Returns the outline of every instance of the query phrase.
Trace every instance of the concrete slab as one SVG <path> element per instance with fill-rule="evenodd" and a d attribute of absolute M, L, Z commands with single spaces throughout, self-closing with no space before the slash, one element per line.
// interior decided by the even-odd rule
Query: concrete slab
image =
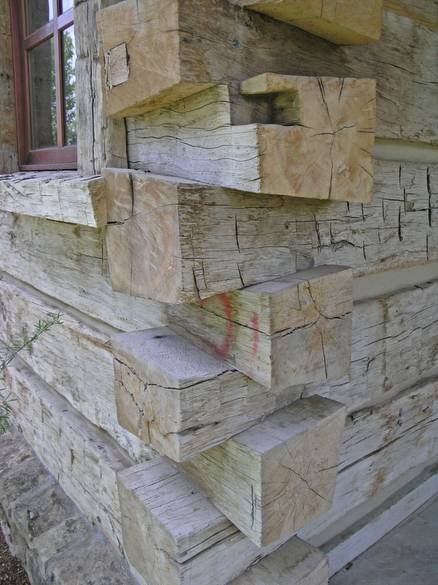
<path fill-rule="evenodd" d="M 388 534 L 381 540 L 336 575 L 330 581 L 330 585 L 437 585 L 438 581 L 438 496 L 430 500 L 406 521 Z"/>

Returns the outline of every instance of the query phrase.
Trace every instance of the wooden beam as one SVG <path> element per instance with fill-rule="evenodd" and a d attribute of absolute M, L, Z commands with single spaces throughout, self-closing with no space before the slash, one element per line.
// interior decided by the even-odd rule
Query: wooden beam
<path fill-rule="evenodd" d="M 244 536 L 235 526 L 224 517 L 191 481 L 161 457 L 153 461 L 138 465 L 121 472 L 118 477 L 124 545 L 129 562 L 149 585 L 159 585 L 226 585 L 245 571 L 251 564 L 275 550 L 279 544 L 261 549 Z"/>
<path fill-rule="evenodd" d="M 299 398 L 303 387 L 292 387 L 279 392 L 268 389 L 229 367 L 224 361 L 210 356 L 167 328 L 161 328 L 118 335 L 112 338 L 112 348 L 114 356 L 117 414 L 119 424 L 161 453 L 178 462 L 185 460 L 222 442 L 252 425 L 263 417 Z"/>
<path fill-rule="evenodd" d="M 369 205 L 335 203 L 315 205 L 312 201 L 276 196 L 253 195 L 170 178 L 153 176 L 143 171 L 104 170 L 108 203 L 109 223 L 107 231 L 108 259 L 113 289 L 123 293 L 172 303 L 191 302 L 275 278 L 315 264 L 336 264 L 352 266 L 356 275 L 438 259 L 438 222 L 429 223 L 429 190 L 432 210 L 438 206 L 437 166 L 375 160 L 375 198 Z"/>
<path fill-rule="evenodd" d="M 302 399 L 270 416 L 261 423 L 183 464 L 183 468 L 196 480 L 215 505 L 245 534 L 259 546 L 264 546 L 294 534 L 311 520 L 329 510 L 334 493 L 346 410 L 341 404 L 316 396 L 309 399 Z"/>
<path fill-rule="evenodd" d="M 8 173 L 16 171 L 18 167 L 17 144 L 16 111 L 12 49 L 12 41 L 10 15 L 10 1 L 0 3 L 0 41 L 2 49 L 0 53 L 0 173 Z"/>
<path fill-rule="evenodd" d="M 324 38 L 336 44 L 345 45 L 365 44 L 376 41 L 380 38 L 382 19 L 382 0 L 370 0 L 365 3 L 357 0 L 239 0 L 230 0 L 236 5 L 250 9 L 289 23 L 311 33 Z"/>
<path fill-rule="evenodd" d="M 20 363 L 16 363 L 7 370 L 7 385 L 17 400 L 12 403 L 15 421 L 20 427 L 26 440 L 49 471 L 58 481 L 65 492 L 76 504 L 84 515 L 99 528 L 116 547 L 122 549 L 121 515 L 116 475 L 118 471 L 132 465 L 132 461 L 122 449 L 105 433 L 95 427 L 87 421 L 62 397 L 38 378 L 30 369 Z"/>
<path fill-rule="evenodd" d="M 432 31 L 407 18 L 391 13 L 385 13 L 382 41 L 365 46 L 333 47 L 323 40 L 283 23 L 232 5 L 226 0 L 205 0 L 194 7 L 193 3 L 179 0 L 125 0 L 101 11 L 104 53 L 126 43 L 129 60 L 129 80 L 114 87 L 104 83 L 108 111 L 113 115 L 138 115 L 149 110 L 167 105 L 212 85 L 231 85 L 234 114 L 233 125 L 247 124 L 252 112 L 260 123 L 265 123 L 269 112 L 265 107 L 259 109 L 260 100 L 249 108 L 249 100 L 238 95 L 238 87 L 243 80 L 267 72 L 314 76 L 316 71 L 332 77 L 353 76 L 376 79 L 378 84 L 376 133 L 379 138 L 401 139 L 416 142 L 437 143 L 437 117 L 434 112 L 435 88 L 431 82 L 435 56 Z M 131 157 L 130 166 L 139 160 Z M 409 49 L 414 43 L 417 51 Z"/>
<path fill-rule="evenodd" d="M 111 288 L 105 239 L 105 230 L 47 220 L 40 218 L 14 214 L 0 211 L 0 270 L 6 272 L 51 297 L 119 330 L 133 330 L 159 326 L 165 323 L 164 307 L 158 303 L 115 292 Z"/>
<path fill-rule="evenodd" d="M 219 86 L 179 101 L 170 107 L 157 110 L 132 121 L 128 127 L 128 154 L 135 167 L 157 174 L 176 176 L 209 184 L 258 193 L 276 194 L 303 198 L 369 202 L 373 195 L 373 172 L 372 155 L 375 127 L 375 81 L 370 79 L 357 79 L 289 76 L 266 73 L 242 82 L 241 91 L 260 108 L 260 100 L 268 100 L 270 112 L 266 124 L 255 123 L 257 118 L 251 118 L 247 125 L 234 125 L 233 101 L 226 86 Z"/>
<path fill-rule="evenodd" d="M 98 24 L 102 46 L 105 84 L 105 113 L 110 116 L 121 116 L 134 115 L 146 109 L 171 102 L 201 90 L 211 85 L 206 78 L 206 82 L 189 81 L 180 67 L 180 35 L 179 28 L 181 23 L 178 0 L 166 0 L 164 7 L 162 0 L 149 2 L 127 0 L 104 9 L 98 15 Z"/>
<path fill-rule="evenodd" d="M 252 566 L 240 577 L 233 581 L 230 585 L 328 585 L 328 565 L 326 556 L 319 550 L 300 539 L 295 537 L 276 551 Z"/>
<path fill-rule="evenodd" d="M 106 201 L 103 180 L 99 177 L 81 177 L 75 172 L 41 172 L 37 173 L 17 173 L 0 177 L 0 209 L 10 212 L 45 218 L 58 221 L 93 227 L 103 227 L 107 224 Z"/>
<path fill-rule="evenodd" d="M 40 378 L 62 396 L 86 419 L 106 432 L 135 458 L 141 458 L 150 453 L 150 449 L 117 423 L 114 383 L 113 360 L 109 344 L 109 339 L 112 331 L 100 330 L 85 320 L 81 320 L 76 312 L 56 305 L 53 301 L 20 283 L 2 275 L 0 279 L 0 342 L 12 343 L 32 335 L 35 324 L 61 312 L 62 323 L 53 327 L 35 344 L 21 352 L 21 358 Z"/>
<path fill-rule="evenodd" d="M 222 358 L 234 367 L 262 385 L 278 389 L 293 385 L 317 382 L 339 378 L 349 372 L 351 351 L 352 271 L 344 267 L 322 266 L 264 283 L 210 298 L 199 304 L 169 306 L 169 326 L 212 354 Z"/>

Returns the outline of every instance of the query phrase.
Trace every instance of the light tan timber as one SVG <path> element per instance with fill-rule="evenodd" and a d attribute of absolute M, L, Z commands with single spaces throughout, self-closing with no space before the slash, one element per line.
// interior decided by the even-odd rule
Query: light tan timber
<path fill-rule="evenodd" d="M 347 514 L 372 498 L 412 470 L 419 469 L 418 473 L 438 461 L 438 443 L 436 439 L 438 430 L 438 383 L 436 379 L 422 383 L 407 390 L 398 397 L 380 406 L 356 412 L 348 417 L 343 439 L 343 445 L 333 505 L 328 513 L 312 522 L 299 533 L 301 537 L 315 544 L 319 543 L 318 535 L 330 526 L 334 526 Z"/>
<path fill-rule="evenodd" d="M 245 536 L 215 508 L 208 498 L 182 472 L 177 470 L 164 458 L 157 459 L 122 471 L 119 475 L 119 492 L 122 515 L 123 543 L 129 562 L 149 585 L 226 585 L 233 579 L 239 576 L 254 562 L 267 555 L 280 546 L 283 542 L 267 547 L 259 548 Z"/>
<path fill-rule="evenodd" d="M 267 73 L 242 82 L 242 93 L 250 97 L 271 98 L 273 114 L 267 124 L 232 125 L 229 91 L 224 85 L 209 89 L 164 108 L 144 115 L 130 124 L 128 136 L 128 153 L 135 166 L 156 174 L 172 175 L 211 184 L 250 192 L 276 194 L 305 198 L 363 202 L 371 201 L 373 193 L 373 177 L 372 154 L 375 126 L 375 81 L 368 79 L 351 79 L 324 77 L 300 77 Z"/>
<path fill-rule="evenodd" d="M 438 31 L 438 7 L 437 0 L 383 0 L 385 10 L 393 12 L 417 22 L 423 26 L 435 31 Z"/>
<path fill-rule="evenodd" d="M 267 387 L 281 389 L 291 385 L 320 382 L 341 377 L 349 372 L 351 356 L 352 272 L 347 267 L 323 266 L 207 299 L 199 304 L 169 306 L 169 327 L 186 337 L 200 347 L 223 359 L 252 379 Z"/>
<path fill-rule="evenodd" d="M 291 75 L 346 77 L 377 79 L 377 137 L 437 143 L 438 114 L 433 106 L 436 100 L 436 56 L 434 31 L 393 12 L 385 12 L 381 41 L 365 46 L 338 47 L 289 25 L 231 5 L 227 0 L 206 0 L 201 3 L 181 0 L 126 0 L 101 12 L 104 52 L 126 43 L 129 60 L 129 80 L 112 88 L 106 87 L 107 111 L 112 115 L 137 115 L 147 110 L 168 105 L 212 84 L 231 84 L 234 111 L 233 124 L 247 124 L 255 119 L 261 123 L 267 123 L 270 107 L 260 106 L 260 100 L 238 97 L 238 87 L 243 80 L 267 72 Z"/>
<path fill-rule="evenodd" d="M 61 172 L 15 173 L 11 175 L 0 176 L 0 209 L 11 212 L 92 227 L 104 227 L 107 222 L 106 203 L 103 180 L 99 177 L 81 177 L 75 172 Z"/>
<path fill-rule="evenodd" d="M 7 173 L 17 171 L 17 151 L 15 97 L 12 55 L 12 47 L 10 13 L 9 0 L 4 0 L 0 6 L 0 46 L 3 48 L 0 52 L 0 173 Z"/>
<path fill-rule="evenodd" d="M 26 367 L 18 364 L 8 369 L 8 386 L 17 398 L 12 404 L 14 411 L 14 419 L 22 430 L 25 438 L 40 459 L 68 495 L 85 515 L 118 547 L 122 549 L 121 517 L 116 476 L 117 472 L 133 464 L 128 456 L 104 433 L 89 423 L 65 400 L 45 384 Z"/>
<path fill-rule="evenodd" d="M 345 45 L 363 44 L 379 40 L 381 32 L 382 10 L 382 0 L 370 0 L 364 3 L 358 0 L 230 0 L 236 5 L 260 12 L 277 19 L 287 22 L 328 40 L 336 44 Z"/>
<path fill-rule="evenodd" d="M 319 550 L 300 539 L 295 537 L 276 551 L 251 567 L 240 577 L 229 584 L 232 585 L 324 585 L 328 585 L 328 564 L 325 555 Z"/>
<path fill-rule="evenodd" d="M 365 300 L 354 304 L 353 319 L 352 358 L 350 376 L 326 385 L 315 385 L 306 389 L 306 394 L 317 393 L 345 403 L 351 412 L 387 401 L 422 380 L 438 375 L 438 282 L 435 280 L 428 283 L 420 284 L 374 299 Z"/>
<path fill-rule="evenodd" d="M 303 387 L 292 387 L 279 392 L 268 389 L 229 367 L 225 362 L 209 355 L 166 328 L 161 328 L 116 335 L 112 340 L 116 387 L 117 417 L 120 425 L 164 455 L 179 462 L 221 443 L 230 437 L 246 429 L 265 416 L 299 398 Z"/>
<path fill-rule="evenodd" d="M 92 228 L 18 215 L 0 211 L 0 270 L 8 273 L 48 295 L 90 316 L 100 320 L 120 330 L 132 330 L 158 326 L 165 323 L 164 308 L 155 302 L 147 301 L 115 292 L 111 288 L 105 242 L 105 230 Z"/>
<path fill-rule="evenodd" d="M 107 234 L 108 258 L 113 288 L 122 292 L 172 303 L 191 302 L 281 276 L 302 269 L 325 263 L 351 266 L 358 275 L 438 260 L 438 223 L 435 216 L 438 205 L 438 167 L 420 164 L 375 161 L 375 198 L 370 204 L 323 203 L 277 196 L 251 195 L 170 178 L 158 177 L 139 171 L 104 170 L 108 201 L 109 222 Z"/>
<path fill-rule="evenodd" d="M 183 468 L 194 478 L 212 501 L 240 530 L 259 546 L 264 546 L 294 534 L 312 520 L 330 509 L 334 492 L 345 418 L 345 407 L 338 403 L 317 396 L 307 399 L 302 399 L 268 417 L 261 423 L 183 464 Z"/>
<path fill-rule="evenodd" d="M 40 343 L 34 345 L 22 353 L 22 359 L 36 374 L 61 395 L 65 397 L 72 406 L 87 419 L 110 434 L 118 443 L 135 457 L 140 459 L 149 454 L 149 450 L 138 438 L 133 436 L 117 423 L 115 392 L 114 385 L 113 362 L 108 335 L 81 321 L 73 314 L 61 311 L 62 324 L 55 326 L 40 339 Z M 34 327 L 39 321 L 59 313 L 58 307 L 42 296 L 3 276 L 0 280 L 0 340 L 6 343 L 16 342 L 24 337 L 28 339 L 32 335 Z"/>

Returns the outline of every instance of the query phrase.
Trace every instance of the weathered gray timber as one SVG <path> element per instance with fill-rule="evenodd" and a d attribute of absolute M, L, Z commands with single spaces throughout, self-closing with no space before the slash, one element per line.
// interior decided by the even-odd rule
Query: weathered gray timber
<path fill-rule="evenodd" d="M 99 45 L 97 35 L 96 17 L 101 6 L 109 3 L 104 0 L 80 0 L 75 3 L 74 11 L 76 51 L 76 85 L 81 90 L 76 93 L 78 121 L 77 125 L 78 137 L 78 165 L 80 173 L 87 175 L 99 173 L 104 166 L 127 167 L 126 151 L 125 128 L 124 122 L 120 120 L 109 120 L 103 116 L 102 108 L 103 94 L 101 66 L 99 56 Z"/>
<path fill-rule="evenodd" d="M 47 468 L 56 478 L 66 493 L 89 519 L 98 526 L 111 542 L 122 550 L 121 517 L 116 476 L 117 472 L 132 465 L 132 461 L 109 436 L 89 423 L 69 405 L 67 401 L 40 380 L 32 371 L 19 363 L 7 370 L 7 383 L 17 401 L 13 403 L 15 421 L 23 431 L 24 437 Z"/>
<path fill-rule="evenodd" d="M 260 547 L 276 542 L 281 538 L 290 537 L 312 520 L 330 509 L 334 492 L 343 430 L 345 421 L 345 407 L 333 401 L 316 396 L 309 399 L 301 399 L 268 417 L 250 429 L 211 449 L 183 464 L 183 468 L 201 487 L 215 505 L 245 534 Z"/>
<path fill-rule="evenodd" d="M 194 301 L 254 284 L 315 265 L 332 264 L 351 266 L 357 275 L 438 260 L 438 167 L 414 163 L 375 161 L 375 196 L 373 202 L 365 205 L 357 204 L 313 202 L 285 197 L 254 195 L 161 177 L 155 177 L 143 172 L 110 170 L 104 172 L 109 198 L 109 222 L 107 235 L 108 255 L 112 285 L 117 291 L 173 303 Z"/>
<path fill-rule="evenodd" d="M 164 312 L 160 304 L 113 292 L 109 281 L 107 255 L 105 244 L 105 234 L 103 230 L 18 215 L 0 211 L 0 269 L 58 300 L 86 314 L 96 318 L 118 329 L 129 330 L 158 326 L 165 323 Z"/>
<path fill-rule="evenodd" d="M 60 172 L 16 173 L 10 175 L 0 176 L 0 209 L 11 212 L 92 227 L 103 227 L 107 224 L 106 201 L 103 180 L 99 177 L 81 177 L 75 171 Z"/>
<path fill-rule="evenodd" d="M 59 485 L 43 466 L 17 430 L 11 429 L 7 434 L 0 437 L 0 523 L 7 537 L 13 553 L 23 563 L 32 583 L 51 583 L 55 585 L 76 585 L 81 582 L 90 585 L 135 585 L 127 564 L 120 554 L 101 534 L 98 529 L 85 520 L 80 511 L 66 495 Z"/>
<path fill-rule="evenodd" d="M 117 417 L 120 425 L 164 455 L 179 462 L 221 443 L 252 425 L 263 417 L 291 403 L 300 397 L 303 388 L 297 386 L 280 391 L 268 389 L 229 367 L 224 361 L 210 356 L 167 328 L 162 328 L 116 335 L 112 339 L 116 387 Z"/>
<path fill-rule="evenodd" d="M 411 471 L 418 470 L 417 474 L 427 467 L 438 461 L 438 417 L 438 381 L 434 379 L 419 384 L 408 389 L 396 398 L 381 405 L 353 413 L 347 419 L 333 506 L 329 512 L 311 523 L 299 533 L 300 537 L 310 541 L 328 527 L 332 527 L 354 508 L 358 507 Z"/>
<path fill-rule="evenodd" d="M 24 351 L 21 357 L 37 375 L 68 400 L 71 405 L 88 420 L 106 431 L 124 448 L 128 450 L 133 457 L 140 459 L 149 454 L 149 450 L 139 439 L 128 432 L 117 423 L 112 356 L 108 334 L 80 320 L 73 314 L 62 310 L 62 324 L 54 327 L 41 338 L 41 342 Z M 30 337 L 36 323 L 60 311 L 47 298 L 5 277 L 0 278 L 0 340 L 7 343 Z"/>
<path fill-rule="evenodd" d="M 374 299 L 366 300 L 354 304 L 353 323 L 352 358 L 350 376 L 324 386 L 316 385 L 307 388 L 305 394 L 317 393 L 345 403 L 351 413 L 387 401 L 420 381 L 438 375 L 438 321 L 436 317 L 438 313 L 438 282 L 435 280 Z"/>
<path fill-rule="evenodd" d="M 7 173 L 17 171 L 17 138 L 15 108 L 15 97 L 13 73 L 12 52 L 12 47 L 10 15 L 10 8 L 8 2 L 2 2 L 0 9 L 0 44 L 2 48 L 0 55 L 0 173 Z"/>
<path fill-rule="evenodd" d="M 299 585 L 328 585 L 328 566 L 326 557 L 317 549 L 297 538 L 292 538 L 289 542 L 273 553 L 252 566 L 240 577 L 229 585 L 269 585 L 286 585 L 290 584 Z"/>
<path fill-rule="evenodd" d="M 208 498 L 187 478 L 164 458 L 160 458 L 127 469 L 119 474 L 119 490 L 125 551 L 132 566 L 151 585 L 225 585 L 240 575 L 253 563 L 268 555 L 282 545 L 281 541 L 268 547 L 259 548 L 245 536 L 215 508 Z"/>

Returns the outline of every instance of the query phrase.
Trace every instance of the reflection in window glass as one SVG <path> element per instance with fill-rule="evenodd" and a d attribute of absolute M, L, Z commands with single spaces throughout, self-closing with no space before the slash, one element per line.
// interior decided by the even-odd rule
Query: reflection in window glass
<path fill-rule="evenodd" d="M 62 11 L 63 13 L 68 11 L 69 9 L 73 8 L 74 2 L 74 0 L 62 0 Z"/>
<path fill-rule="evenodd" d="M 25 0 L 26 26 L 27 34 L 30 34 L 48 22 L 53 19 L 53 7 L 52 0 Z"/>
<path fill-rule="evenodd" d="M 63 68 L 64 109 L 65 144 L 68 145 L 76 144 L 77 139 L 76 132 L 76 105 L 75 84 L 76 80 L 75 71 L 76 53 L 75 48 L 74 27 L 72 26 L 63 31 L 62 36 Z"/>
<path fill-rule="evenodd" d="M 57 142 L 56 125 L 56 88 L 55 77 L 53 37 L 37 46 L 29 51 L 29 86 L 31 129 L 31 144 L 33 149 L 46 147 L 55 146 Z"/>

